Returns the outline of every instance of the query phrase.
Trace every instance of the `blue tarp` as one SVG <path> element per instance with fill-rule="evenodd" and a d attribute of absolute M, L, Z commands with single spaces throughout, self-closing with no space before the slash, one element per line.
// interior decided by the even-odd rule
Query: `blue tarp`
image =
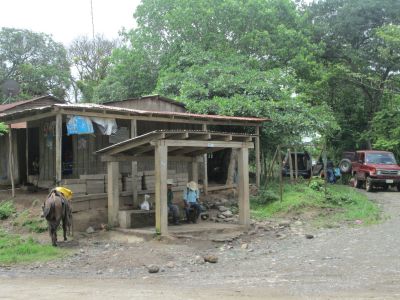
<path fill-rule="evenodd" d="M 75 116 L 71 117 L 67 124 L 67 135 L 80 134 L 90 134 L 94 133 L 92 122 L 89 118 L 80 116 Z"/>

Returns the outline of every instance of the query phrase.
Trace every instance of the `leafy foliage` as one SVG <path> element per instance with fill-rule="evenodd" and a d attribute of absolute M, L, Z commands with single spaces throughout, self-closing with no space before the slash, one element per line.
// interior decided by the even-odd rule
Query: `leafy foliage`
<path fill-rule="evenodd" d="M 70 75 L 69 64 L 66 57 L 66 50 L 61 44 L 54 42 L 50 36 L 42 33 L 37 33 L 27 30 L 8 28 L 0 28 L 0 81 L 7 79 L 14 79 L 20 84 L 21 92 L 18 96 L 19 99 L 24 98 L 28 99 L 39 95 L 52 94 L 61 99 L 63 99 L 70 84 Z M 0 95 L 0 100 L 4 100 L 3 95 Z"/>
<path fill-rule="evenodd" d="M 98 34 L 94 39 L 90 39 L 86 36 L 79 37 L 74 40 L 68 50 L 68 53 L 71 64 L 77 70 L 77 77 L 74 81 L 75 85 L 74 84 L 75 89 L 78 89 L 81 94 L 82 98 L 78 100 L 78 90 L 75 91 L 75 101 L 92 102 L 94 90 L 107 75 L 110 64 L 110 59 L 112 52 L 117 47 L 117 42 L 108 40 Z"/>
<path fill-rule="evenodd" d="M 379 111 L 385 107 L 387 101 L 398 93 L 398 85 L 400 73 L 399 48 L 400 2 L 393 0 L 374 1 L 370 0 L 322 0 L 314 3 L 306 9 L 308 17 L 313 29 L 314 40 L 323 45 L 323 51 L 319 57 L 326 67 L 319 88 L 315 89 L 314 97 L 318 96 L 331 106 L 341 128 L 335 139 L 331 139 L 331 145 L 339 152 L 359 148 L 369 148 L 373 145 L 374 141 L 368 133 L 371 128 L 371 122 Z M 376 147 L 381 144 L 375 142 Z"/>
<path fill-rule="evenodd" d="M 13 214 L 17 211 L 16 210 L 13 202 L 9 200 L 8 201 L 4 201 L 0 203 L 0 220 L 8 219 Z"/>

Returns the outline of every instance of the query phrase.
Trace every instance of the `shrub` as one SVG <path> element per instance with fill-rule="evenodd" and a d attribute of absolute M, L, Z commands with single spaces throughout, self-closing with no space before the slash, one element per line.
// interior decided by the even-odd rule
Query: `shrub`
<path fill-rule="evenodd" d="M 269 190 L 260 190 L 257 196 L 256 196 L 252 198 L 252 202 L 255 204 L 261 205 L 265 205 L 269 203 L 275 202 L 275 201 L 279 200 L 279 196 L 273 191 Z"/>
<path fill-rule="evenodd" d="M 317 178 L 319 179 L 313 179 L 309 186 L 312 190 L 319 191 L 323 190 L 324 186 L 324 181 L 325 180 Z"/>
<path fill-rule="evenodd" d="M 1 220 L 8 219 L 12 214 L 16 212 L 16 210 L 13 202 L 9 200 L 7 201 L 3 201 L 5 202 L 0 203 L 0 218 Z"/>

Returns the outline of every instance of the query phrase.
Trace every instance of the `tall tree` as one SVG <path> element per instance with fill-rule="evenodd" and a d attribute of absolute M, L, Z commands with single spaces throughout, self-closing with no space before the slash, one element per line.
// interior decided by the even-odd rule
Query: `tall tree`
<path fill-rule="evenodd" d="M 348 148 L 372 147 L 374 141 L 368 133 L 371 123 L 375 116 L 395 94 L 399 92 L 398 86 L 400 70 L 399 46 L 400 2 L 396 0 L 321 0 L 311 5 L 308 10 L 310 23 L 314 29 L 314 40 L 325 45 L 321 60 L 327 68 L 320 86 L 314 89 L 314 98 L 318 97 L 324 99 L 332 108 L 343 129 L 338 135 L 338 139 L 331 142 L 339 151 L 344 150 L 344 145 Z"/>
<path fill-rule="evenodd" d="M 96 35 L 94 39 L 91 39 L 86 36 L 81 36 L 75 39 L 71 44 L 68 50 L 68 54 L 70 61 L 76 72 L 76 78 L 74 78 L 75 98 L 76 103 L 79 100 L 86 102 L 93 102 L 93 96 L 94 90 L 106 76 L 111 63 L 110 64 L 110 59 L 112 52 L 117 46 L 118 44 L 116 40 L 107 40 L 101 35 Z M 77 88 L 81 94 L 78 96 Z"/>
<path fill-rule="evenodd" d="M 8 28 L 1 28 L 0 33 L 0 81 L 7 79 L 13 79 L 20 83 L 21 89 L 21 93 L 17 98 L 29 98 L 40 95 L 47 94 L 52 94 L 60 99 L 64 98 L 70 83 L 70 71 L 65 48 L 60 44 L 56 42 L 48 35 L 41 33 L 37 33 L 27 30 Z"/>

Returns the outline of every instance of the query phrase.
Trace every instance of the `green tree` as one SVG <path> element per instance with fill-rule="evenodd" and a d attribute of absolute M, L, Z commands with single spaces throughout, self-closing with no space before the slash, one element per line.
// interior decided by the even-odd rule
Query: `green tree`
<path fill-rule="evenodd" d="M 375 115 L 386 106 L 386 101 L 390 101 L 398 91 L 399 75 L 400 68 L 399 49 L 400 2 L 395 0 L 324 0 L 313 3 L 307 10 L 310 23 L 313 27 L 314 40 L 324 46 L 320 59 L 326 67 L 320 82 L 310 94 L 313 99 L 318 97 L 324 100 L 331 106 L 342 129 L 337 134 L 337 138 L 332 140 L 332 146 L 339 152 L 350 148 L 372 147 L 373 140 L 368 133 Z"/>
<path fill-rule="evenodd" d="M 75 92 L 75 101 L 92 102 L 94 90 L 107 75 L 110 65 L 110 59 L 112 52 L 117 46 L 117 41 L 105 39 L 102 35 L 98 35 L 93 39 L 91 39 L 86 36 L 81 36 L 73 40 L 68 50 L 69 59 L 77 74 L 73 80 Z M 79 96 L 78 89 L 81 94 Z"/>
<path fill-rule="evenodd" d="M 29 98 L 40 95 L 47 94 L 52 94 L 60 99 L 64 98 L 70 83 L 70 75 L 69 64 L 66 57 L 66 51 L 62 45 L 53 41 L 50 36 L 42 33 L 37 33 L 27 30 L 8 28 L 1 28 L 0 33 L 0 81 L 7 79 L 14 79 L 21 85 L 21 93 L 17 98 Z"/>

